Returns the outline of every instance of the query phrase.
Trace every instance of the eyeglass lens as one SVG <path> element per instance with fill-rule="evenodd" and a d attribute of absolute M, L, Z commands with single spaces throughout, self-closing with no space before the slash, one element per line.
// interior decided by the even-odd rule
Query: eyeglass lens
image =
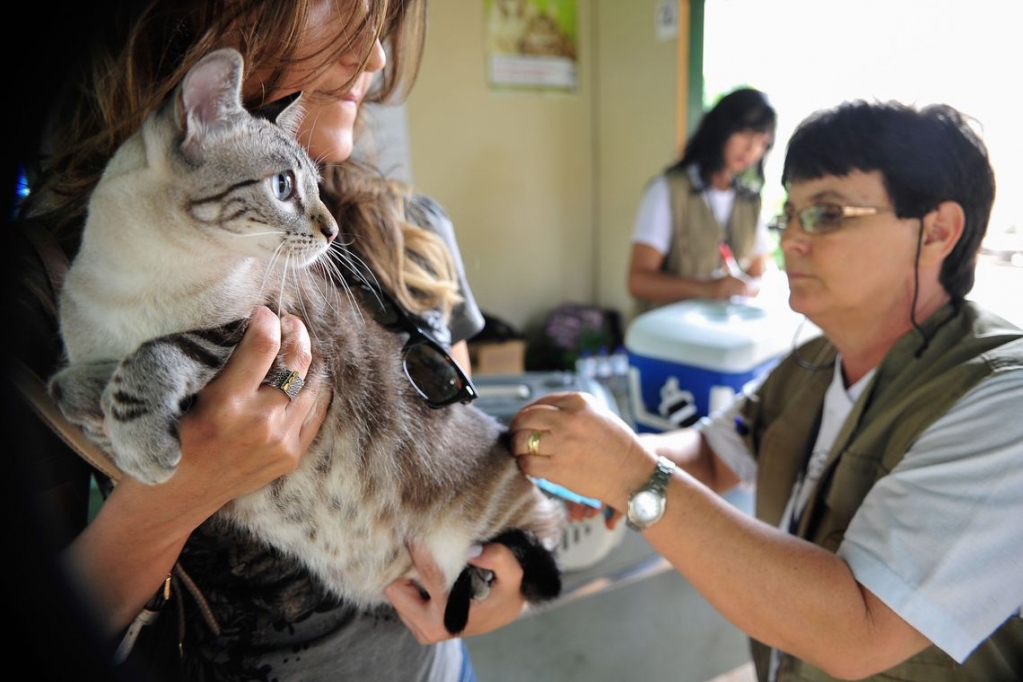
<path fill-rule="evenodd" d="M 836 230 L 842 225 L 843 211 L 841 206 L 826 204 L 814 204 L 797 211 L 786 211 L 776 217 L 772 224 L 772 228 L 783 232 L 794 218 L 798 219 L 803 230 L 809 234 L 829 232 Z"/>

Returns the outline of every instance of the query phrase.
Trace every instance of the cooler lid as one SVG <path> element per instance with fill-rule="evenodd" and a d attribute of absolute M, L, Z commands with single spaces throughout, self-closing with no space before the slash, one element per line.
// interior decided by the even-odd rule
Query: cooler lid
<path fill-rule="evenodd" d="M 663 306 L 636 317 L 626 329 L 625 347 L 632 354 L 710 369 L 732 372 L 748 371 L 790 349 L 802 317 L 789 310 L 768 309 L 751 303 L 694 299 Z"/>

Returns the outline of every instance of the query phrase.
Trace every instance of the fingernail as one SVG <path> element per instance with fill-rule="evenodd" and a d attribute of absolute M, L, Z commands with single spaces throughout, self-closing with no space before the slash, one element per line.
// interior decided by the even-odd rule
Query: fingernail
<path fill-rule="evenodd" d="M 483 548 L 482 544 L 474 544 L 469 547 L 469 551 L 468 558 L 472 559 L 478 557 L 482 554 Z"/>

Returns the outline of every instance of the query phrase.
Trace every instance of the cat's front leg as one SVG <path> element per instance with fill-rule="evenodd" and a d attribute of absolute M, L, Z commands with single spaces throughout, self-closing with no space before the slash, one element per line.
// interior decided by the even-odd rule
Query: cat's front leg
<path fill-rule="evenodd" d="M 170 335 L 145 343 L 120 363 L 102 394 L 102 409 L 106 416 L 113 456 L 116 464 L 126 473 L 146 483 L 162 483 L 172 476 L 181 458 L 178 422 L 194 401 L 196 394 L 212 379 L 225 363 L 237 341 L 236 334 L 224 335 L 222 329 Z"/>
<path fill-rule="evenodd" d="M 105 426 L 105 415 L 101 407 L 101 395 L 118 365 L 117 361 L 112 361 L 70 364 L 59 371 L 49 380 L 47 388 L 49 394 L 58 408 L 67 420 L 80 428 L 89 440 L 108 453 L 112 450 Z"/>

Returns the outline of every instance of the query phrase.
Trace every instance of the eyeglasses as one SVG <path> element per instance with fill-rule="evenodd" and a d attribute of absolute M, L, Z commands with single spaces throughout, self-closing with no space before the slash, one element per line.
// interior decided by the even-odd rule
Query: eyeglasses
<path fill-rule="evenodd" d="M 884 212 L 893 212 L 894 208 L 888 207 L 856 206 L 849 206 L 825 203 L 809 205 L 798 211 L 787 208 L 770 222 L 768 228 L 782 233 L 795 217 L 799 218 L 800 225 L 806 234 L 827 234 L 838 230 L 842 226 L 844 218 L 850 218 L 874 215 Z"/>
<path fill-rule="evenodd" d="M 472 382 L 459 365 L 436 339 L 417 325 L 403 308 L 384 292 L 361 283 L 356 289 L 364 306 L 383 327 L 389 330 L 408 333 L 409 337 L 402 350 L 403 369 L 411 384 L 430 407 L 439 408 L 458 402 L 468 403 L 479 396 Z"/>

